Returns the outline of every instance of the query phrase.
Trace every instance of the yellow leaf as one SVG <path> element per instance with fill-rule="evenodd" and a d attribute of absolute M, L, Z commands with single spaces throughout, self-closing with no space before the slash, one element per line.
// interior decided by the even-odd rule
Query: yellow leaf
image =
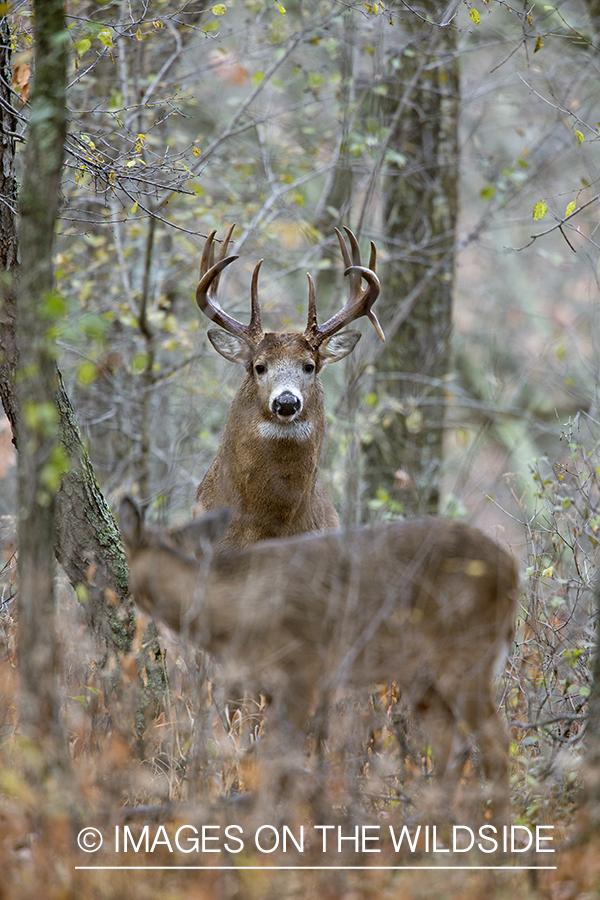
<path fill-rule="evenodd" d="M 142 41 L 143 37 L 141 29 L 141 27 L 138 27 L 136 34 L 136 38 L 138 41 Z"/>
<path fill-rule="evenodd" d="M 77 54 L 81 57 L 90 49 L 91 45 L 91 41 L 87 38 L 83 38 L 75 43 L 75 47 Z"/>
<path fill-rule="evenodd" d="M 544 42 L 541 37 L 538 36 L 534 50 L 534 53 L 538 52 L 543 46 Z"/>
<path fill-rule="evenodd" d="M 112 35 L 109 28 L 103 28 L 98 34 L 100 41 L 107 47 L 113 47 Z"/>
<path fill-rule="evenodd" d="M 221 16 L 225 14 L 226 12 L 226 6 L 223 4 L 217 4 L 212 7 L 212 13 L 216 16 Z"/>
<path fill-rule="evenodd" d="M 578 130 L 575 130 L 574 135 L 577 141 L 579 146 L 584 142 L 584 136 L 582 132 Z"/>
<path fill-rule="evenodd" d="M 278 9 L 281 15 L 284 16 L 285 16 L 286 12 L 286 8 L 283 5 L 279 4 L 278 7 Z"/>
<path fill-rule="evenodd" d="M 201 156 L 201 151 L 196 147 L 192 147 L 192 152 L 195 157 L 197 157 Z"/>
<path fill-rule="evenodd" d="M 469 14 L 471 19 L 476 25 L 480 24 L 481 20 L 481 16 L 480 14 L 476 9 L 472 8 Z"/>
<path fill-rule="evenodd" d="M 553 577 L 554 573 L 554 565 L 552 565 L 542 571 L 542 577 L 546 577 L 548 578 Z"/>
<path fill-rule="evenodd" d="M 546 214 L 547 210 L 547 206 L 544 201 L 541 201 L 535 205 L 533 209 L 533 216 L 534 220 L 538 221 L 544 218 Z"/>
<path fill-rule="evenodd" d="M 137 211 L 138 207 L 138 203 L 136 200 L 131 208 L 131 214 L 134 215 Z"/>
<path fill-rule="evenodd" d="M 565 218 L 569 216 L 575 211 L 576 207 L 576 201 L 571 201 L 567 206 L 565 214 Z"/>

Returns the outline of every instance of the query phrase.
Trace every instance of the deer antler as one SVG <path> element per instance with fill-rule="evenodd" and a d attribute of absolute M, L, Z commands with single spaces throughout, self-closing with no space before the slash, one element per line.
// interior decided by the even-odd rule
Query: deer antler
<path fill-rule="evenodd" d="M 249 325 L 245 325 L 226 314 L 216 299 L 221 272 L 229 265 L 237 259 L 237 255 L 225 257 L 235 224 L 231 224 L 222 243 L 216 262 L 214 260 L 214 238 L 217 230 L 212 231 L 206 239 L 200 264 L 200 280 L 196 290 L 196 302 L 204 314 L 227 332 L 241 338 L 253 347 L 262 339 L 263 334 L 261 324 L 258 296 L 258 274 L 263 260 L 259 261 L 253 272 L 251 292 L 251 316 Z"/>
<path fill-rule="evenodd" d="M 376 262 L 376 247 L 372 241 L 368 268 L 361 265 L 360 252 L 357 240 L 353 232 L 344 226 L 349 239 L 352 253 L 351 255 L 340 231 L 335 228 L 346 269 L 344 274 L 350 277 L 350 299 L 344 307 L 320 327 L 317 322 L 314 282 L 308 274 L 309 286 L 308 320 L 305 336 L 313 345 L 318 346 L 326 339 L 357 318 L 367 316 L 373 324 L 381 340 L 385 342 L 385 336 L 378 320 L 371 308 L 379 295 L 380 291 L 380 282 L 375 272 Z M 362 292 L 360 285 L 363 277 L 369 286 Z"/>

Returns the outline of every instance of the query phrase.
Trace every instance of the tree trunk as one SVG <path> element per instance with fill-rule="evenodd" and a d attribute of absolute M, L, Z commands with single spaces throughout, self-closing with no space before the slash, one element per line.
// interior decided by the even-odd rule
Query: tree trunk
<path fill-rule="evenodd" d="M 18 268 L 18 244 L 16 232 L 17 198 L 17 184 L 14 171 L 15 143 L 17 120 L 12 106 L 10 57 L 11 38 L 8 18 L 0 19 L 0 151 L 2 155 L 0 163 L 0 287 L 2 303 L 0 310 L 0 387 L 4 409 L 12 425 L 14 434 L 17 417 L 16 395 L 13 389 L 17 363 L 16 334 L 15 322 L 16 312 L 16 283 Z"/>
<path fill-rule="evenodd" d="M 69 462 L 69 470 L 62 480 L 56 499 L 55 552 L 78 596 L 85 605 L 88 622 L 103 646 L 105 655 L 129 651 L 133 632 L 133 607 L 129 595 L 126 564 L 115 520 L 99 488 L 70 403 L 51 354 L 44 364 L 50 373 L 48 381 L 56 387 L 54 398 L 58 412 L 59 434 Z M 16 132 L 16 118 L 12 108 L 10 62 L 10 35 L 8 19 L 4 17 L 0 22 L 2 33 L 0 93 L 0 127 L 2 156 L 0 170 L 0 258 L 2 305 L 0 312 L 0 395 L 4 409 L 11 423 L 14 443 L 19 446 L 19 422 L 15 377 L 19 361 L 16 338 L 17 299 L 19 268 L 16 229 L 17 188 L 14 172 L 14 136 Z M 29 289 L 37 292 L 37 303 L 32 311 L 34 320 L 43 306 L 42 291 L 29 277 Z M 34 241 L 34 265 L 38 264 L 40 246 Z M 54 225 L 47 224 L 46 238 L 52 237 Z M 39 179 L 39 173 L 33 172 L 30 177 Z M 44 326 L 44 332 L 51 323 L 48 319 Z M 58 192 L 53 202 L 56 208 Z"/>
<path fill-rule="evenodd" d="M 449 27 L 428 26 L 414 14 L 403 17 L 411 39 L 402 53 L 387 60 L 388 67 L 395 69 L 383 107 L 387 126 L 391 128 L 387 174 L 384 184 L 384 230 L 389 258 L 382 280 L 382 296 L 377 308 L 389 339 L 377 362 L 374 387 L 377 427 L 367 436 L 365 473 L 371 498 L 400 501 L 408 513 L 438 512 L 444 424 L 444 380 L 450 368 L 449 343 L 451 328 L 455 233 L 458 204 L 458 145 L 459 71 L 455 32 Z M 439 24 L 449 19 L 450 9 L 447 0 L 432 0 L 421 12 Z M 416 299 L 409 315 L 399 328 L 393 322 L 400 301 L 409 297 Z"/>
<path fill-rule="evenodd" d="M 20 731 L 39 747 L 46 766 L 61 758 L 61 733 L 55 681 L 56 663 L 54 575 L 55 566 L 53 554 L 57 488 L 67 460 L 60 444 L 56 404 L 57 377 L 51 332 L 59 306 L 53 292 L 52 252 L 66 129 L 65 85 L 66 81 L 66 50 L 63 0 L 39 0 L 35 3 L 36 73 L 20 203 L 19 235 L 23 266 L 20 279 L 17 324 L 19 363 L 17 373 L 17 396 L 19 415 L 18 506 L 19 554 L 18 558 L 19 676 L 19 705 Z"/>

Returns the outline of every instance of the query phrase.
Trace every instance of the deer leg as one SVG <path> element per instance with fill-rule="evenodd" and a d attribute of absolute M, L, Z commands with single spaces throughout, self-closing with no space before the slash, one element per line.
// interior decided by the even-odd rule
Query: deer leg
<path fill-rule="evenodd" d="M 275 699 L 268 711 L 264 738 L 259 749 L 259 775 L 258 786 L 260 797 L 260 805 L 272 813 L 277 806 L 283 821 L 288 821 L 295 806 L 310 799 L 310 788 L 307 784 L 306 757 L 307 724 L 311 710 L 312 688 L 310 684 L 300 683 L 296 674 L 293 684 L 275 692 Z"/>
<path fill-rule="evenodd" d="M 446 816 L 450 809 L 460 773 L 461 765 L 455 754 L 456 716 L 453 710 L 432 682 L 416 686 L 421 689 L 415 699 L 415 686 L 412 690 L 414 712 L 421 720 L 424 732 L 431 740 L 434 756 L 434 769 L 437 782 L 436 791 L 441 793 L 440 813 Z"/>
<path fill-rule="evenodd" d="M 496 709 L 495 705 L 486 688 L 484 696 L 474 688 L 466 702 L 465 715 L 468 725 L 475 737 L 479 747 L 482 773 L 491 788 L 490 798 L 493 822 L 500 824 L 508 824 L 510 808 L 510 790 L 508 757 L 509 741 L 506 728 Z"/>

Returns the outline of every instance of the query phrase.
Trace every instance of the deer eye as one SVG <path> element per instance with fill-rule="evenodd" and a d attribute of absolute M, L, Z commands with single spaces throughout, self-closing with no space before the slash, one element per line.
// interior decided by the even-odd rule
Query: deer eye
<path fill-rule="evenodd" d="M 262 364 L 256 364 L 255 366 L 255 370 L 256 374 L 261 375 L 265 373 L 266 371 L 266 366 Z"/>
<path fill-rule="evenodd" d="M 311 374 L 315 371 L 315 367 L 314 363 L 310 362 L 312 363 L 305 363 L 303 369 L 304 367 L 304 372 L 307 374 Z"/>

